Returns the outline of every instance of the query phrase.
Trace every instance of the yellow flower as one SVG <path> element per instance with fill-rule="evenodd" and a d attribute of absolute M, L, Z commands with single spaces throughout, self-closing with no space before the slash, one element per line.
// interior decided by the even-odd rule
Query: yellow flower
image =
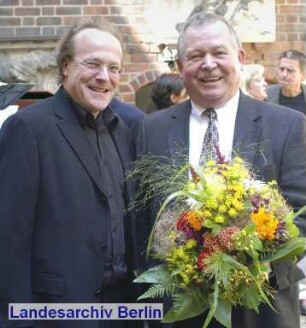
<path fill-rule="evenodd" d="M 204 210 L 202 213 L 203 217 L 207 219 L 211 218 L 212 216 L 211 212 L 207 210 Z"/>
<path fill-rule="evenodd" d="M 195 239 L 189 239 L 188 241 L 187 239 L 186 246 L 185 244 L 186 249 L 191 249 L 195 247 L 196 245 L 197 247 L 197 243 Z"/>
<path fill-rule="evenodd" d="M 216 216 L 215 218 L 215 222 L 218 223 L 224 223 L 225 220 L 224 217 L 220 216 Z"/>
<path fill-rule="evenodd" d="M 220 211 L 218 212 L 223 214 L 227 212 L 227 207 L 224 205 L 220 205 L 218 210 Z"/>
<path fill-rule="evenodd" d="M 206 205 L 208 209 L 216 210 L 218 208 L 218 204 L 216 203 L 215 199 L 207 199 L 207 201 L 205 205 Z"/>
<path fill-rule="evenodd" d="M 232 218 L 233 218 L 237 215 L 237 211 L 233 208 L 230 208 L 228 212 L 228 215 Z"/>
<path fill-rule="evenodd" d="M 261 239 L 274 240 L 275 238 L 275 234 L 278 223 L 278 221 L 273 215 L 273 214 L 267 212 L 262 208 L 260 208 L 257 213 L 251 213 L 251 218 L 252 220 L 255 224 L 255 229 Z"/>
<path fill-rule="evenodd" d="M 237 199 L 233 199 L 232 204 L 235 208 L 235 209 L 239 211 L 243 209 L 243 205 L 241 201 Z"/>
<path fill-rule="evenodd" d="M 232 205 L 233 197 L 229 195 L 226 196 L 225 205 L 229 207 Z"/>
<path fill-rule="evenodd" d="M 236 197 L 241 197 L 243 195 L 244 191 L 244 186 L 240 184 L 233 184 L 235 185 L 231 185 L 230 188 L 232 190 L 235 192 Z"/>

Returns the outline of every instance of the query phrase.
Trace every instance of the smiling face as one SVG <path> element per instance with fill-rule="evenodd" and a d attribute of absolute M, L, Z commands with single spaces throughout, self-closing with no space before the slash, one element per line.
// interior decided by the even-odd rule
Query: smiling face
<path fill-rule="evenodd" d="M 65 89 L 75 101 L 85 109 L 96 115 L 102 110 L 106 108 L 110 102 L 119 84 L 119 80 L 120 75 L 111 73 L 106 67 L 112 65 L 121 66 L 122 54 L 122 49 L 119 40 L 109 33 L 91 28 L 80 31 L 74 38 L 74 59 L 67 61 L 63 64 L 62 71 L 64 76 L 63 85 Z M 92 70 L 81 63 L 94 62 L 103 66 L 100 70 Z"/>
<path fill-rule="evenodd" d="M 226 25 L 220 21 L 199 26 L 191 26 L 186 30 L 184 40 L 184 49 L 178 61 L 178 65 L 184 81 L 189 97 L 200 106 L 205 107 L 212 107 L 216 108 L 221 106 L 234 96 L 240 86 L 241 78 L 241 66 L 244 60 L 244 51 L 237 46 L 233 35 L 231 35 Z"/>

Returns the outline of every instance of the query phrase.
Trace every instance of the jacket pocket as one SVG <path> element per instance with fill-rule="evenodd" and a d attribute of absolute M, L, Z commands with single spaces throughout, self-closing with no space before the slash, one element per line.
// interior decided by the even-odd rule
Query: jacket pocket
<path fill-rule="evenodd" d="M 39 293 L 43 293 L 53 295 L 59 296 L 63 295 L 64 289 L 64 281 L 63 277 L 47 274 L 34 274 L 33 279 L 32 288 L 33 292 Z"/>

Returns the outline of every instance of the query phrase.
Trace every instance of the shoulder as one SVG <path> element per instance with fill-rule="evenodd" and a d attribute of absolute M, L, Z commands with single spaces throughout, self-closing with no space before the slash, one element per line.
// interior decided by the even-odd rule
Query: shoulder
<path fill-rule="evenodd" d="M 173 119 L 189 117 L 190 115 L 191 107 L 190 100 L 187 100 L 183 102 L 170 107 L 166 109 L 159 110 L 147 115 L 145 119 L 147 121 L 159 123 L 165 123 L 173 120 Z"/>
<path fill-rule="evenodd" d="M 263 115 L 266 115 L 276 120 L 281 118 L 286 119 L 302 119 L 302 121 L 305 117 L 305 115 L 298 111 L 294 109 L 274 103 L 271 103 L 267 101 L 266 101 L 262 103 L 263 108 L 263 112 L 262 110 Z"/>
<path fill-rule="evenodd" d="M 134 105 L 127 103 L 123 102 L 117 98 L 115 96 L 110 103 L 109 105 L 112 110 L 121 118 L 130 129 L 134 127 L 135 124 L 139 121 L 146 115 L 141 109 Z"/>
<path fill-rule="evenodd" d="M 280 92 L 281 88 L 279 84 L 276 84 L 268 86 L 266 90 L 268 97 L 268 98 L 273 95 L 278 95 Z"/>
<path fill-rule="evenodd" d="M 265 122 L 267 127 L 271 130 L 270 132 L 278 135 L 279 136 L 289 134 L 293 131 L 297 132 L 298 130 L 302 132 L 305 137 L 306 125 L 306 118 L 304 114 L 299 111 L 295 110 L 291 108 L 271 103 L 264 103 L 262 108 L 262 112 L 263 122 Z"/>
<path fill-rule="evenodd" d="M 269 85 L 267 88 L 268 91 L 277 91 L 281 89 L 279 88 L 281 88 L 279 84 L 272 84 L 274 85 Z"/>
<path fill-rule="evenodd" d="M 18 121 L 19 126 L 26 125 L 29 127 L 27 128 L 35 129 L 47 132 L 50 127 L 53 126 L 56 120 L 59 119 L 68 112 L 71 105 L 70 101 L 67 95 L 60 89 L 56 94 L 52 96 L 38 101 L 21 109 L 15 114 L 9 117 L 8 121 L 17 123 Z"/>
<path fill-rule="evenodd" d="M 261 117 L 265 118 L 266 120 L 278 122 L 281 120 L 287 120 L 289 121 L 298 119 L 303 121 L 305 119 L 305 115 L 298 111 L 272 102 L 266 101 L 262 101 L 254 99 L 245 95 L 240 97 L 239 107 L 245 114 L 254 118 Z"/>
<path fill-rule="evenodd" d="M 115 97 L 114 97 L 110 103 L 110 107 L 118 114 L 131 114 L 138 117 L 138 116 L 143 117 L 145 114 L 141 109 L 134 105 L 129 103 L 124 102 Z"/>

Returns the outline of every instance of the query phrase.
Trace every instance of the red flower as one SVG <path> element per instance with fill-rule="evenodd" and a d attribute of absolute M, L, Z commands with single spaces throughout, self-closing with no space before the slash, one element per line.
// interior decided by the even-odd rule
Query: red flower
<path fill-rule="evenodd" d="M 202 271 L 204 271 L 206 267 L 205 261 L 208 257 L 212 255 L 213 251 L 209 249 L 205 248 L 200 252 L 200 253 L 198 257 L 197 264 L 198 268 Z"/>
<path fill-rule="evenodd" d="M 207 233 L 206 233 L 204 234 L 203 235 L 203 244 L 205 248 L 211 251 L 215 250 L 220 248 L 218 241 L 218 239 L 211 234 Z"/>
<path fill-rule="evenodd" d="M 179 231 L 183 231 L 189 226 L 187 218 L 188 214 L 188 212 L 183 212 L 182 215 L 181 213 L 177 222 L 177 228 Z"/>
<path fill-rule="evenodd" d="M 233 235 L 240 230 L 239 228 L 235 226 L 231 226 L 224 229 L 219 233 L 218 238 L 218 242 L 220 246 L 224 251 L 229 252 L 233 251 L 235 248 L 235 244 L 233 239 L 232 238 Z"/>

